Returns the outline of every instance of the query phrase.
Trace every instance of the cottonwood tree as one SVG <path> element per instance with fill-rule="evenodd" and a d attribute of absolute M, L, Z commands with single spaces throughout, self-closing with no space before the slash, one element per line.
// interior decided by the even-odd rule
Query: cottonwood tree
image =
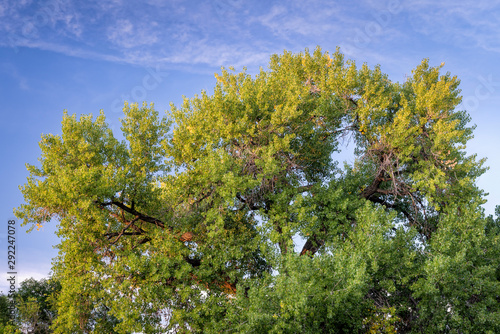
<path fill-rule="evenodd" d="M 109 332 L 109 321 L 103 320 L 102 311 L 116 319 L 112 327 L 118 333 L 137 331 L 156 333 L 175 328 L 176 332 L 335 333 L 361 332 L 380 333 L 499 333 L 499 235 L 490 231 L 494 220 L 483 217 L 484 194 L 475 183 L 484 170 L 483 161 L 466 154 L 465 145 L 473 136 L 467 113 L 456 109 L 461 100 L 458 79 L 423 60 L 403 83 L 393 82 L 377 67 L 357 66 L 338 51 L 332 54 L 317 49 L 312 53 L 272 55 L 268 69 L 254 75 L 223 68 L 212 94 L 204 92 L 173 107 L 162 119 L 152 105 L 125 104 L 121 130 L 125 139 L 117 141 L 101 113 L 97 118 L 64 114 L 61 135 L 43 135 L 40 145 L 42 152 L 39 165 L 28 165 L 30 176 L 22 189 L 26 202 L 16 210 L 17 216 L 33 226 L 59 221 L 60 255 L 55 259 L 54 274 L 61 282 L 55 333 Z M 337 157 L 349 144 L 355 147 L 355 162 L 342 164 Z"/>

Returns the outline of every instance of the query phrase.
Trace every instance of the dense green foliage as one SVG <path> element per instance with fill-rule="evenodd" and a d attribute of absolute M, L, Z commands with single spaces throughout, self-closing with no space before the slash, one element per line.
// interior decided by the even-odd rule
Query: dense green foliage
<path fill-rule="evenodd" d="M 16 292 L 17 323 L 21 325 L 29 333 L 49 333 L 49 328 L 53 322 L 57 315 L 57 311 L 55 307 L 55 301 L 59 292 L 61 287 L 58 281 L 54 279 L 42 279 L 38 281 L 32 278 L 22 281 L 19 288 Z"/>
<path fill-rule="evenodd" d="M 20 283 L 18 290 L 12 296 L 14 309 L 12 315 L 8 307 L 9 301 L 9 296 L 0 294 L 0 333 L 5 334 L 23 333 L 44 334 L 52 332 L 50 327 L 57 314 L 55 306 L 55 301 L 61 288 L 59 282 L 53 278 L 37 280 L 30 278 Z"/>
<path fill-rule="evenodd" d="M 268 68 L 254 76 L 223 69 L 212 95 L 205 91 L 160 117 L 152 105 L 125 105 L 122 123 L 123 141 L 116 140 L 102 113 L 96 118 L 64 114 L 61 136 L 51 134 L 42 136 L 40 166 L 28 165 L 30 177 L 22 189 L 26 202 L 15 211 L 17 216 L 34 227 L 58 219 L 61 241 L 53 273 L 63 286 L 57 300 L 58 315 L 53 326 L 55 333 L 161 333 L 168 327 L 178 332 L 217 333 L 500 333 L 499 237 L 497 220 L 483 216 L 484 194 L 474 183 L 484 171 L 483 162 L 465 154 L 465 144 L 473 136 L 467 113 L 455 109 L 460 102 L 458 79 L 423 61 L 404 83 L 391 82 L 379 68 L 357 67 L 338 51 L 331 55 L 318 49 L 313 53 L 273 55 Z M 336 157 L 349 144 L 355 146 L 355 162 L 341 165 Z M 301 250 L 294 247 L 301 237 L 306 241 Z"/>
<path fill-rule="evenodd" d="M 12 334 L 16 333 L 17 327 L 14 323 L 12 315 L 9 308 L 9 301 L 8 296 L 3 294 L 0 294 L 0 334 Z"/>

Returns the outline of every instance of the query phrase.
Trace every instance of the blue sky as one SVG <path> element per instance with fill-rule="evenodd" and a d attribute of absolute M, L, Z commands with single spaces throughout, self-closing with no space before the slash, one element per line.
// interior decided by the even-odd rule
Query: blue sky
<path fill-rule="evenodd" d="M 190 97 L 204 90 L 211 92 L 215 83 L 214 74 L 223 66 L 247 67 L 254 74 L 260 66 L 266 67 L 270 55 L 288 50 L 296 52 L 319 45 L 326 51 L 334 51 L 337 46 L 359 65 L 365 62 L 372 66 L 378 64 L 395 81 L 403 81 L 423 58 L 429 58 L 432 65 L 446 64 L 444 69 L 459 77 L 464 98 L 460 109 L 468 110 L 476 126 L 475 137 L 467 147 L 468 151 L 488 158 L 489 171 L 478 182 L 490 194 L 485 208 L 487 213 L 492 213 L 496 204 L 500 204 L 500 190 L 497 186 L 500 175 L 499 143 L 500 67 L 500 1 L 483 0 L 467 1 L 446 0 L 440 1 L 365 0 L 343 1 L 265 1 L 219 0 L 215 1 L 149 0 L 140 2 L 123 0 L 80 1 L 60 0 L 0 0 L 0 93 L 1 100 L 0 137 L 2 162 L 0 166 L 0 216 L 3 222 L 0 233 L 0 246 L 6 250 L 6 222 L 13 215 L 12 210 L 24 201 L 17 186 L 25 183 L 27 174 L 24 163 L 36 163 L 40 152 L 37 144 L 42 133 L 59 133 L 63 110 L 78 114 L 97 113 L 103 109 L 112 128 L 118 132 L 122 101 L 153 102 L 158 111 L 168 110 L 170 101 L 179 105 L 183 95 Z M 55 222 L 27 235 L 20 226 L 17 233 L 19 278 L 40 278 L 49 274 L 52 258 L 58 253 L 51 247 L 59 241 L 54 235 Z M 0 259 L 1 274 L 5 272 L 5 260 Z M 5 280 L 1 279 L 0 290 L 5 291 Z"/>

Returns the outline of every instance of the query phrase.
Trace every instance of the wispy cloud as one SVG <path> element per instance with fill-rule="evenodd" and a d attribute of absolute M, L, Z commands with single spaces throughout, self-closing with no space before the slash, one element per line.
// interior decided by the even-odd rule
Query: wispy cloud
<path fill-rule="evenodd" d="M 488 51 L 500 52 L 500 1 L 494 1 L 481 0 L 473 1 L 469 0 L 463 1 L 452 1 L 448 0 L 437 2 L 426 0 L 428 1 L 410 2 L 408 5 L 408 13 L 413 30 L 423 34 L 436 41 L 451 44 L 457 47 L 470 49 L 478 47 Z"/>
<path fill-rule="evenodd" d="M 181 0 L 170 1 L 148 0 L 138 6 L 134 2 L 123 0 L 112 0 L 97 2 L 71 2 L 60 0 L 48 0 L 44 2 L 34 2 L 23 0 L 14 4 L 1 2 L 0 11 L 3 15 L 0 25 L 0 45 L 16 47 L 21 46 L 48 49 L 74 56 L 96 58 L 142 65 L 203 64 L 215 67 L 222 65 L 261 65 L 270 53 L 280 52 L 284 49 L 298 50 L 317 45 L 333 50 L 336 45 L 344 46 L 348 54 L 355 57 L 370 54 L 383 59 L 381 49 L 392 48 L 396 45 L 421 36 L 459 47 L 478 47 L 488 51 L 500 52 L 500 25 L 498 5 L 486 0 L 455 2 L 448 0 L 437 2 L 427 0 L 406 2 L 395 0 L 382 1 L 360 0 L 354 4 L 319 0 L 305 2 L 296 0 L 281 4 L 256 2 L 251 4 L 240 0 L 220 0 L 195 4 Z M 399 6 L 397 13 L 390 8 L 395 6 Z M 399 56 L 393 55 L 395 61 Z"/>
<path fill-rule="evenodd" d="M 152 45 L 158 42 L 158 24 L 154 22 L 149 23 L 148 26 L 133 24 L 129 19 L 119 19 L 112 26 L 108 27 L 107 37 L 110 42 L 117 46 L 127 49 L 145 45 Z"/>
<path fill-rule="evenodd" d="M 318 37 L 322 38 L 327 34 L 336 34 L 344 21 L 341 14 L 343 9 L 329 2 L 322 2 L 318 1 L 304 2 L 295 1 L 284 4 L 276 5 L 272 6 L 270 10 L 262 15 L 255 18 L 255 20 L 267 28 L 277 36 L 283 38 L 293 38 L 295 34 L 310 37 Z"/>

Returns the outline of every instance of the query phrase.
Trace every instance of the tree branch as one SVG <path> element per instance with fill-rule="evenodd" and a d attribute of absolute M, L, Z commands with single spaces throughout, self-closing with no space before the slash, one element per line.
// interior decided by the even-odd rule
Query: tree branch
<path fill-rule="evenodd" d="M 303 247 L 300 254 L 301 256 L 306 254 L 312 256 L 317 252 L 322 245 L 324 245 L 325 241 L 324 239 L 319 239 L 317 235 L 313 234 L 306 242 Z"/>
<path fill-rule="evenodd" d="M 368 199 L 378 191 L 379 189 L 380 184 L 384 181 L 384 176 L 385 172 L 382 170 L 380 170 L 375 178 L 372 183 L 368 186 L 362 191 L 360 196 L 366 199 Z"/>
<path fill-rule="evenodd" d="M 244 203 L 248 206 L 250 210 L 258 210 L 262 208 L 259 206 L 257 206 L 253 203 L 244 198 L 238 193 L 236 195 L 237 199 Z"/>
<path fill-rule="evenodd" d="M 102 207 L 111 206 L 109 205 L 114 205 L 128 213 L 129 213 L 137 217 L 141 220 L 155 225 L 161 228 L 165 228 L 165 223 L 160 220 L 141 213 L 136 210 L 132 208 L 127 207 L 126 205 L 120 202 L 116 201 L 101 203 L 97 201 L 95 201 L 95 203 Z M 169 228 L 167 229 L 171 230 L 173 229 Z"/>
<path fill-rule="evenodd" d="M 325 239 L 324 238 L 320 238 L 317 234 L 313 234 L 306 242 L 303 247 L 300 254 L 301 256 L 307 254 L 311 256 L 311 257 L 318 251 L 320 247 L 324 245 L 325 241 Z M 326 233 L 326 227 L 323 225 L 320 230 L 321 233 Z"/>
<path fill-rule="evenodd" d="M 124 227 L 120 233 L 118 233 L 117 237 L 113 242 L 112 240 L 111 244 L 115 244 L 121 237 L 129 227 L 133 225 L 138 219 L 139 221 L 139 217 L 136 216 L 133 220 L 132 220 Z M 136 232 L 132 232 L 132 233 L 140 235 L 143 232 L 137 231 Z"/>

